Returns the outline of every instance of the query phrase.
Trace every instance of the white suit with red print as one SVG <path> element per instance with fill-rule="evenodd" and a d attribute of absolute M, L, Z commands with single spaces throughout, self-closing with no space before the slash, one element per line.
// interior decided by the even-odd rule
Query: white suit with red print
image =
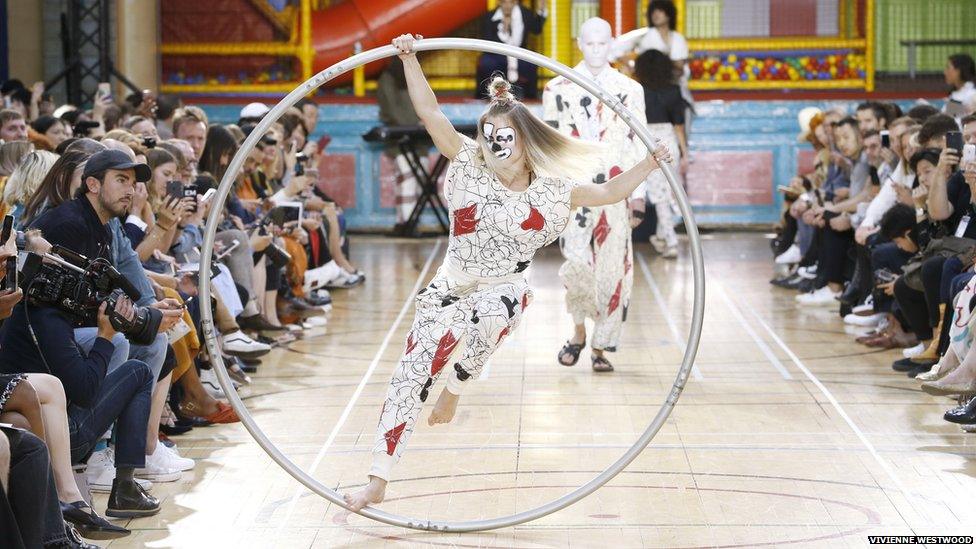
<path fill-rule="evenodd" d="M 559 273 L 566 290 L 567 309 L 576 324 L 582 324 L 585 318 L 591 318 L 596 325 L 591 340 L 591 348 L 607 351 L 616 351 L 629 303 L 633 279 L 633 262 L 628 202 L 623 201 L 609 206 L 577 209 L 561 239 L 561 249 L 565 259 Z M 644 159 L 648 153 L 642 141 L 616 113 L 581 87 L 561 76 L 549 81 L 543 92 L 544 119 L 565 134 L 582 139 L 607 144 L 606 159 L 603 168 L 591 179 L 595 183 L 603 183 Z M 645 120 L 644 94 L 641 85 L 608 66 L 593 79 L 600 87 L 616 96 L 638 120 Z M 631 194 L 631 199 L 642 199 L 645 194 L 643 184 Z M 582 62 L 575 70 L 590 75 Z"/>

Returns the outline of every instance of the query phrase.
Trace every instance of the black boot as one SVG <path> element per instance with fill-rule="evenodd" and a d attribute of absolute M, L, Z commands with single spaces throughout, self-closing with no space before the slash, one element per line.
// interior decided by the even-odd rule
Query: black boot
<path fill-rule="evenodd" d="M 159 501 L 148 493 L 132 479 L 122 479 L 116 478 L 113 483 L 106 512 L 107 516 L 119 518 L 145 517 L 157 514 L 160 510 Z"/>
<path fill-rule="evenodd" d="M 972 424 L 976 423 L 976 397 L 973 397 L 965 404 L 949 410 L 944 414 L 944 418 L 946 421 L 958 424 Z"/>
<path fill-rule="evenodd" d="M 848 283 L 839 299 L 842 303 L 851 306 L 855 305 L 863 299 L 863 291 L 858 287 L 856 279 L 855 279 Z"/>
<path fill-rule="evenodd" d="M 84 538 L 99 540 L 109 540 L 124 537 L 131 533 L 128 529 L 116 525 L 97 515 L 91 507 L 84 501 L 79 501 L 70 503 L 60 503 L 63 519 L 73 525 Z"/>

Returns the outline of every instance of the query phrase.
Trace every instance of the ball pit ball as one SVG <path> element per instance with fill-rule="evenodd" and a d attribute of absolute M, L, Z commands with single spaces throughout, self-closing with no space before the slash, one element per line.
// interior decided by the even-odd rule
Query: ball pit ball
<path fill-rule="evenodd" d="M 842 80 L 863 79 L 865 74 L 865 58 L 863 53 L 853 52 L 829 53 L 794 56 L 778 56 L 766 54 L 741 54 L 705 55 L 693 58 L 689 63 L 692 79 L 704 81 L 771 81 Z"/>

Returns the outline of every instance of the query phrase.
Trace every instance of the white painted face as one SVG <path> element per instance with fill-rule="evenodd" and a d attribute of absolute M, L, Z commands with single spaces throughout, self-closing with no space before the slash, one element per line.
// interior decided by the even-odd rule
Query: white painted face
<path fill-rule="evenodd" d="M 489 147 L 496 157 L 503 160 L 510 158 L 515 152 L 517 135 L 515 129 L 509 126 L 499 127 L 492 123 L 486 121 L 483 125 L 482 129 L 483 135 Z"/>
<path fill-rule="evenodd" d="M 598 18 L 590 18 L 581 27 L 577 43 L 583 55 L 584 62 L 590 70 L 596 73 L 608 66 L 612 37 L 610 25 L 605 20 Z"/>

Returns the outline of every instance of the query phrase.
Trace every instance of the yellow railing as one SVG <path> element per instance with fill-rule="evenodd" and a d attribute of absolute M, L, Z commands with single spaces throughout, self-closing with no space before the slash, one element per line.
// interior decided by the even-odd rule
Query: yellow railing
<path fill-rule="evenodd" d="M 301 82 L 311 77 L 314 57 L 311 33 L 311 0 L 301 0 L 298 16 L 293 24 L 288 42 L 192 43 L 163 43 L 160 47 L 160 53 L 164 55 L 222 55 L 231 56 L 252 55 L 293 56 L 298 59 L 301 70 L 301 81 L 291 82 L 219 84 L 163 84 L 160 89 L 164 93 L 268 93 L 289 92 Z"/>
<path fill-rule="evenodd" d="M 848 38 L 854 25 L 849 19 L 850 0 L 839 0 L 839 34 L 833 37 L 716 38 L 712 39 L 689 39 L 689 48 L 696 52 L 771 52 L 797 50 L 864 50 L 864 78 L 837 80 L 751 80 L 747 81 L 691 80 L 690 88 L 701 90 L 736 89 L 779 89 L 783 88 L 812 89 L 862 88 L 873 92 L 875 63 L 875 0 L 865 0 L 865 38 Z M 160 49 L 163 55 L 251 55 L 292 56 L 298 59 L 303 81 L 311 77 L 314 58 L 311 31 L 311 12 L 314 5 L 318 9 L 330 6 L 328 0 L 302 0 L 287 42 L 195 43 L 164 43 Z M 546 25 L 542 42 L 542 52 L 565 63 L 571 63 L 571 0 L 544 0 L 554 9 L 550 16 L 556 23 Z M 293 90 L 300 82 L 262 82 L 227 84 L 162 84 L 163 93 L 284 93 Z M 431 85 L 437 91 L 469 91 L 473 89 L 474 78 L 457 77 L 431 79 Z M 366 91 L 375 89 L 375 81 L 366 81 L 363 66 L 353 73 L 353 89 L 356 96 L 364 96 Z M 678 12 L 677 27 L 683 34 L 686 30 L 686 0 L 675 0 Z M 497 0 L 486 0 L 486 9 L 493 9 Z M 647 0 L 641 0 L 641 19 L 646 8 Z"/>

